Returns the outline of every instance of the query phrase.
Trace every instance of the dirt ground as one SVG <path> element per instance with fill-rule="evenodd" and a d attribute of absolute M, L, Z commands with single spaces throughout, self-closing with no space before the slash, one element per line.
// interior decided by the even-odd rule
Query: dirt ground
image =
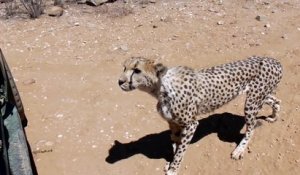
<path fill-rule="evenodd" d="M 298 174 L 300 170 L 300 56 L 300 0 L 223 0 L 222 5 L 216 0 L 157 0 L 152 3 L 142 1 L 126 4 L 120 1 L 93 8 L 87 5 L 67 4 L 62 17 L 50 17 L 43 14 L 39 19 L 33 20 L 18 15 L 9 19 L 4 18 L 4 4 L 0 4 L 0 46 L 11 68 L 22 98 L 29 121 L 26 130 L 39 175 L 77 175 L 86 174 L 90 175 L 141 174 L 163 174 L 163 168 L 166 162 L 172 156 L 167 123 L 158 115 L 155 108 L 156 100 L 147 94 L 137 91 L 124 93 L 118 86 L 117 81 L 122 70 L 122 61 L 132 56 L 141 56 L 158 60 L 169 66 L 184 65 L 196 68 L 207 67 L 245 58 L 252 55 L 269 56 L 277 58 L 284 66 L 284 75 L 276 95 L 282 102 L 281 118 L 273 124 L 260 120 L 261 126 L 257 128 L 244 159 L 235 162 L 229 157 L 244 132 L 243 104 L 244 96 L 239 97 L 229 104 L 211 114 L 199 117 L 199 128 L 184 158 L 179 174 L 187 175 L 198 174 Z M 259 115 L 268 115 L 272 111 L 266 106 Z"/>

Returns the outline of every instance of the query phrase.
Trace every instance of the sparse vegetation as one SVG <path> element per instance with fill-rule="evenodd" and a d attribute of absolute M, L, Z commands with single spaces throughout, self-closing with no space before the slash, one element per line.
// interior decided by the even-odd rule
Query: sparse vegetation
<path fill-rule="evenodd" d="M 15 13 L 15 9 L 18 7 L 16 1 L 17 0 L 5 0 L 3 1 L 5 4 L 5 8 L 6 14 L 7 16 L 11 16 Z"/>
<path fill-rule="evenodd" d="M 20 1 L 23 5 L 30 16 L 32 18 L 38 18 L 43 12 L 43 0 L 20 0 Z"/>
<path fill-rule="evenodd" d="M 1 1 L 5 3 L 5 13 L 7 17 L 12 16 L 16 14 L 24 13 L 28 14 L 31 18 L 37 18 L 42 14 L 43 14 L 45 6 L 45 0 L 3 0 Z M 123 1 L 116 1 L 112 4 L 108 3 L 110 4 L 105 3 L 101 4 L 102 5 L 97 8 L 95 8 L 95 12 L 98 13 L 107 15 L 107 17 L 115 18 L 119 17 L 128 16 L 128 15 L 133 13 L 133 10 L 132 3 L 143 4 L 148 3 L 148 1 L 134 2 L 123 3 L 125 2 Z M 74 3 L 78 1 L 72 0 L 67 0 L 69 1 L 61 0 L 53 0 L 53 5 L 56 6 L 63 7 L 65 3 Z M 88 0 L 87 3 L 88 5 Z"/>
<path fill-rule="evenodd" d="M 5 12 L 8 17 L 11 16 L 12 16 L 18 12 L 18 10 L 22 10 L 22 6 L 24 10 L 25 8 L 26 13 L 28 13 L 31 18 L 38 18 L 43 12 L 43 0 L 19 0 L 21 1 L 13 0 L 6 0 L 2 1 L 5 3 Z"/>

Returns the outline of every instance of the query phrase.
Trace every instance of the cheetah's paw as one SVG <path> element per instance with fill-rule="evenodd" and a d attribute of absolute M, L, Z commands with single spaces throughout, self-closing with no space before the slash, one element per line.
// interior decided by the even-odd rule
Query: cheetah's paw
<path fill-rule="evenodd" d="M 235 160 L 239 160 L 243 158 L 244 151 L 245 150 L 238 147 L 231 153 L 231 158 Z"/>
<path fill-rule="evenodd" d="M 169 171 L 170 163 L 171 162 L 167 162 L 164 168 L 164 172 L 167 173 Z"/>
<path fill-rule="evenodd" d="M 165 166 L 164 171 L 166 175 L 177 175 L 176 169 L 175 171 L 173 168 L 170 168 L 170 164 L 172 163 L 168 162 L 167 162 Z"/>
<path fill-rule="evenodd" d="M 166 174 L 167 175 L 177 175 L 177 172 L 175 170 L 171 169 L 167 171 Z"/>

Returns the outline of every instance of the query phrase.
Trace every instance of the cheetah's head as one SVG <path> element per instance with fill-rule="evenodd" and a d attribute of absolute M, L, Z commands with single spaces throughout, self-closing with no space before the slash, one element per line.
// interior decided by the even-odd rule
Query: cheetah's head
<path fill-rule="evenodd" d="M 166 67 L 159 63 L 157 64 L 152 60 L 140 57 L 133 57 L 131 58 L 126 60 L 123 65 L 124 66 L 124 70 L 122 74 L 119 79 L 118 83 L 122 90 L 126 91 L 130 91 L 136 89 L 138 89 L 149 92 L 154 91 L 157 86 L 159 79 L 160 74 L 166 70 Z"/>

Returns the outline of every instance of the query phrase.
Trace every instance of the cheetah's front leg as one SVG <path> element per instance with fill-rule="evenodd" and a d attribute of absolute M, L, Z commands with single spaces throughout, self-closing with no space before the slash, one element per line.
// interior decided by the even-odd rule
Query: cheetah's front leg
<path fill-rule="evenodd" d="M 166 170 L 166 175 L 176 175 L 179 169 L 180 165 L 181 162 L 186 151 L 188 145 L 192 139 L 198 125 L 198 122 L 196 121 L 192 121 L 187 124 L 187 125 L 183 127 L 180 135 L 181 139 L 181 140 L 177 147 L 176 152 L 174 156 L 173 160 L 169 165 L 169 166 Z"/>

